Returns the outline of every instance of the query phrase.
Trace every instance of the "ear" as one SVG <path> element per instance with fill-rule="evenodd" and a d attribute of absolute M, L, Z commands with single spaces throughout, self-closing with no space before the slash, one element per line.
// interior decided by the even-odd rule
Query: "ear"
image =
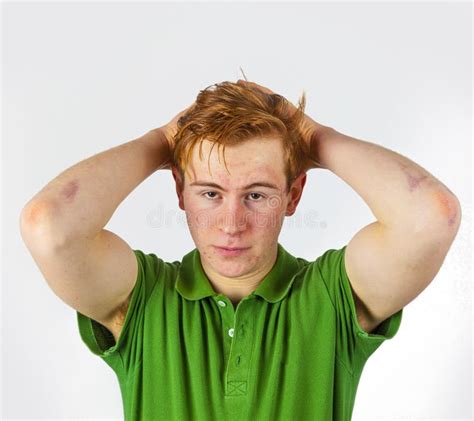
<path fill-rule="evenodd" d="M 290 216 L 293 215 L 300 200 L 302 196 L 303 189 L 305 185 L 307 176 L 306 177 L 306 172 L 302 172 L 299 176 L 295 178 L 290 187 L 290 190 L 288 194 L 288 202 L 287 207 L 285 213 L 286 216 Z"/>
<path fill-rule="evenodd" d="M 176 165 L 172 165 L 171 168 L 173 177 L 175 181 L 176 185 L 176 192 L 178 197 L 180 209 L 185 210 L 184 205 L 183 193 L 184 187 L 184 181 L 180 174 L 180 173 Z"/>

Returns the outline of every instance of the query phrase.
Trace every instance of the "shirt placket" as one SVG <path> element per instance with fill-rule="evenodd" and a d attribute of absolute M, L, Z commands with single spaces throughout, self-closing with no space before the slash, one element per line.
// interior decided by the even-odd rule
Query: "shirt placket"
<path fill-rule="evenodd" d="M 255 303 L 253 297 L 246 297 L 239 302 L 235 311 L 233 306 L 229 299 L 225 296 L 217 296 L 216 301 L 221 313 L 226 366 L 224 377 L 225 391 L 225 397 L 242 396 L 247 395 L 249 374 L 252 348 L 254 336 L 253 331 L 253 323 L 252 310 Z"/>

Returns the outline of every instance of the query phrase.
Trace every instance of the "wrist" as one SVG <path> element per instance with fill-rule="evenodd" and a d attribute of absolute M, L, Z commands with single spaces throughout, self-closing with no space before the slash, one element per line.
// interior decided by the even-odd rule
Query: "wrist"
<path fill-rule="evenodd" d="M 324 152 L 323 150 L 325 142 L 327 142 L 330 137 L 334 135 L 335 131 L 331 127 L 322 125 L 312 121 L 312 125 L 313 129 L 312 134 L 310 140 L 310 158 L 313 164 L 313 168 L 328 169 L 324 159 Z"/>
<path fill-rule="evenodd" d="M 331 152 L 334 148 L 335 143 L 337 143 L 340 139 L 340 133 L 334 129 L 328 126 L 324 126 L 314 133 L 312 140 L 311 150 L 314 155 L 318 161 L 319 167 L 325 169 L 330 169 Z"/>
<path fill-rule="evenodd" d="M 170 165 L 173 158 L 172 151 L 166 136 L 166 133 L 161 126 L 160 128 L 153 129 L 148 132 L 143 136 L 139 139 L 149 148 L 151 154 L 157 157 L 157 161 L 158 169 L 170 169 Z"/>

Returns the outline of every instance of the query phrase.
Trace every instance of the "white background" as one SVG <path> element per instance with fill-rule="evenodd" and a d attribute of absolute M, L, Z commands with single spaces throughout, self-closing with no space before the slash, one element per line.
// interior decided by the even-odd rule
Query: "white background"
<path fill-rule="evenodd" d="M 400 329 L 393 339 L 385 342 L 367 362 L 359 385 L 352 419 L 472 419 L 472 304 L 471 233 L 472 211 L 472 5 L 468 3 L 348 3 L 174 3 L 3 3 L 2 36 L 3 155 L 2 390 L 2 419 L 122 419 L 122 403 L 116 375 L 101 359 L 90 352 L 80 339 L 75 313 L 50 290 L 20 237 L 18 218 L 24 204 L 55 176 L 80 160 L 130 140 L 164 124 L 193 101 L 201 89 L 218 82 L 242 78 L 241 66 L 247 78 L 270 88 L 295 103 L 304 89 L 307 94 L 307 112 L 312 118 L 339 131 L 393 149 L 421 165 L 448 186 L 460 198 L 463 214 L 460 231 L 439 273 L 428 288 L 405 308 Z M 279 241 L 294 255 L 313 260 L 327 249 L 343 247 L 360 228 L 376 220 L 367 205 L 347 184 L 328 170 L 311 170 L 297 213 L 286 221 Z M 162 170 L 153 174 L 123 201 L 107 226 L 135 248 L 153 253 L 168 261 L 180 260 L 194 245 L 177 201 L 171 172 Z"/>

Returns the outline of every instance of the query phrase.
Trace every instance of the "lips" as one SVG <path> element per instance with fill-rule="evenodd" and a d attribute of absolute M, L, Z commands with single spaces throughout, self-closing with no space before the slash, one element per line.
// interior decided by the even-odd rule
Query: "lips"
<path fill-rule="evenodd" d="M 243 255 L 251 247 L 241 248 L 234 248 L 236 247 L 230 248 L 226 247 L 214 246 L 218 254 L 224 257 L 235 257 Z"/>

